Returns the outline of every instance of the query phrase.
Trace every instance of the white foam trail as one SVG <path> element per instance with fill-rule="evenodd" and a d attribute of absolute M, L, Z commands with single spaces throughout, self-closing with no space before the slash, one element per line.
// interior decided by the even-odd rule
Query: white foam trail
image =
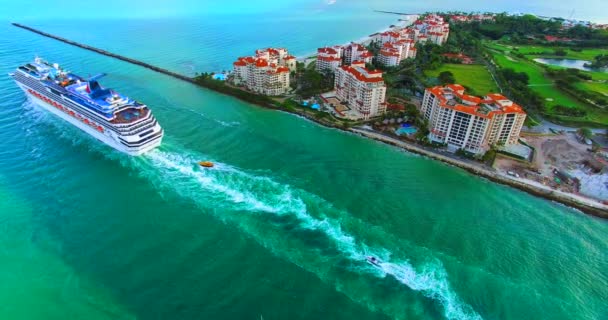
<path fill-rule="evenodd" d="M 207 194 L 220 199 L 214 205 L 228 205 L 228 209 L 284 215 L 291 215 L 297 218 L 302 228 L 321 232 L 334 242 L 339 251 L 352 261 L 365 263 L 365 257 L 370 255 L 380 257 L 383 261 L 380 270 L 369 266 L 364 270 L 378 277 L 391 276 L 414 291 L 420 291 L 426 296 L 439 302 L 444 309 L 444 314 L 447 319 L 482 319 L 469 305 L 462 302 L 455 292 L 451 290 L 447 277 L 447 273 L 440 263 L 423 266 L 422 272 L 418 272 L 408 261 L 390 261 L 390 251 L 382 248 L 371 248 L 362 243 L 357 243 L 355 237 L 342 230 L 340 223 L 327 217 L 317 218 L 310 213 L 304 200 L 290 186 L 281 184 L 269 178 L 251 175 L 225 164 L 219 163 L 211 170 L 201 170 L 196 163 L 201 157 L 185 156 L 180 153 L 156 150 L 147 154 L 143 159 L 149 159 L 152 165 L 148 173 L 152 179 L 172 188 L 180 194 L 193 199 L 200 194 L 202 188 Z M 89 148 L 96 149 L 99 143 L 83 133 L 79 135 L 77 129 L 63 131 L 69 126 L 58 119 L 46 116 L 45 112 L 40 112 L 35 122 L 48 122 L 62 129 L 61 137 L 69 140 L 75 145 L 86 143 Z M 142 162 L 142 158 L 126 158 L 115 152 L 108 153 L 105 147 L 98 151 L 111 158 L 116 158 L 126 165 Z M 314 195 L 307 197 L 313 199 L 316 205 L 331 208 L 320 198 Z M 37 113 L 33 107 L 32 112 Z"/>
<path fill-rule="evenodd" d="M 390 251 L 383 249 L 373 249 L 362 243 L 358 243 L 354 236 L 344 231 L 339 223 L 327 217 L 318 218 L 310 214 L 304 200 L 290 187 L 276 182 L 266 177 L 253 176 L 227 165 L 219 164 L 211 170 L 197 168 L 197 159 L 170 152 L 156 150 L 146 155 L 157 169 L 161 169 L 165 181 L 169 181 L 189 179 L 191 190 L 177 190 L 187 196 L 192 192 L 199 195 L 202 189 L 212 196 L 222 198 L 221 202 L 233 209 L 282 215 L 291 215 L 297 218 L 303 228 L 321 232 L 334 242 L 339 251 L 355 262 L 365 262 L 365 257 L 371 255 L 379 257 L 384 261 L 381 265 L 381 272 L 370 266 L 364 270 L 380 277 L 391 276 L 414 291 L 422 292 L 426 296 L 439 302 L 442 305 L 446 319 L 482 319 L 469 305 L 462 302 L 455 292 L 450 287 L 447 278 L 447 273 L 440 263 L 423 266 L 422 272 L 418 272 L 408 261 L 390 261 Z"/>
<path fill-rule="evenodd" d="M 228 127 L 234 127 L 240 125 L 240 122 L 236 121 L 224 121 L 216 119 L 214 119 L 214 121 L 223 126 Z"/>
<path fill-rule="evenodd" d="M 240 122 L 236 121 L 224 121 L 217 119 L 208 117 L 208 116 L 201 112 L 188 108 L 180 108 L 182 109 L 197 115 L 205 119 L 214 121 L 215 122 L 225 127 L 234 127 L 240 125 Z"/>

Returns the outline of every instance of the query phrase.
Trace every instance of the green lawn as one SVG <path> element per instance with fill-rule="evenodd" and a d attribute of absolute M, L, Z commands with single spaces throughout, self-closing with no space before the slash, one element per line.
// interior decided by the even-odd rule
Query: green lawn
<path fill-rule="evenodd" d="M 537 85 L 552 84 L 551 80 L 546 78 L 544 74 L 544 69 L 540 66 L 534 63 L 507 55 L 498 54 L 494 54 L 493 58 L 496 63 L 502 68 L 510 68 L 518 72 L 525 72 L 529 77 L 529 85 Z"/>
<path fill-rule="evenodd" d="M 568 48 L 562 48 L 567 52 L 567 56 L 555 56 L 554 51 L 560 47 L 529 45 L 509 45 L 492 41 L 494 42 L 487 42 L 486 46 L 495 50 L 506 52 L 512 51 L 513 54 L 518 52 L 527 55 L 532 55 L 540 57 L 550 57 L 575 59 L 586 60 L 593 60 L 597 55 L 604 54 L 608 54 L 608 48 L 596 48 L 584 49 L 579 52 L 571 50 Z"/>
<path fill-rule="evenodd" d="M 533 89 L 540 93 L 549 96 L 554 96 L 554 103 L 548 102 L 550 106 L 557 104 L 566 105 L 570 104 L 575 105 L 581 104 L 579 101 L 566 94 L 561 93 L 557 88 L 550 90 L 548 84 L 552 84 L 551 80 L 545 77 L 543 66 L 533 62 L 510 56 L 495 54 L 494 56 L 495 62 L 503 68 L 511 68 L 518 72 L 526 72 L 530 78 L 529 82 L 532 87 L 539 87 Z M 576 84 L 579 89 L 592 91 L 604 94 L 608 94 L 608 82 L 592 82 L 582 81 Z M 581 71 L 582 73 L 590 75 L 594 81 L 601 80 L 608 80 L 608 72 L 595 72 Z M 546 68 L 557 69 L 563 69 L 562 67 L 552 66 L 546 66 Z"/>
<path fill-rule="evenodd" d="M 575 85 L 578 89 L 596 92 L 601 94 L 608 95 L 608 83 L 588 82 L 584 81 L 586 82 L 580 82 Z"/>
<path fill-rule="evenodd" d="M 545 76 L 543 67 L 531 61 L 523 59 L 515 58 L 512 56 L 494 52 L 493 55 L 494 61 L 502 68 L 510 68 L 518 72 L 525 72 L 529 77 L 529 83 L 532 90 L 536 92 L 545 99 L 545 103 L 548 109 L 549 115 L 554 106 L 559 105 L 585 110 L 588 114 L 584 117 L 577 118 L 569 117 L 559 117 L 562 121 L 580 122 L 585 121 L 603 125 L 608 124 L 608 112 L 597 108 L 581 101 L 563 92 L 553 85 L 553 81 Z M 591 85 L 600 88 L 608 85 L 605 83 L 582 83 L 585 85 Z M 595 77 L 602 78 L 599 72 L 590 72 Z"/>
<path fill-rule="evenodd" d="M 608 80 L 608 72 L 588 72 L 586 71 L 587 74 L 591 75 L 593 80 Z"/>
<path fill-rule="evenodd" d="M 498 91 L 497 87 L 490 73 L 484 65 L 449 64 L 444 64 L 438 69 L 425 71 L 425 76 L 430 77 L 437 78 L 440 73 L 444 71 L 448 71 L 452 72 L 457 83 L 472 89 L 476 95 L 485 95 L 485 94 Z"/>

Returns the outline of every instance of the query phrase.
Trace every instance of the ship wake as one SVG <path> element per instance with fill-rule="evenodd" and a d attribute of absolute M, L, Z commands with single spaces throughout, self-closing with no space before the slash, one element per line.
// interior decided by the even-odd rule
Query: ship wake
<path fill-rule="evenodd" d="M 380 309 L 394 317 L 402 318 L 403 314 L 393 308 L 384 308 L 373 301 L 373 296 L 362 297 L 335 278 L 346 272 L 364 274 L 385 280 L 389 277 L 412 290 L 420 293 L 438 303 L 446 319 L 482 319 L 470 306 L 463 302 L 449 284 L 447 273 L 439 261 L 435 260 L 415 268 L 406 257 L 390 258 L 393 254 L 389 249 L 375 245 L 369 245 L 356 238 L 354 233 L 346 231 L 344 225 L 359 230 L 366 230 L 362 222 L 335 208 L 331 204 L 317 196 L 278 182 L 268 177 L 250 174 L 228 165 L 220 163 L 210 170 L 197 167 L 197 161 L 204 157 L 192 153 L 155 150 L 141 159 L 135 159 L 142 173 L 157 187 L 171 190 L 183 197 L 190 199 L 200 207 L 216 215 L 219 219 L 235 224 L 255 240 L 278 256 L 316 274 L 324 281 L 333 282 L 339 291 L 375 310 Z M 365 263 L 365 258 L 370 255 L 379 257 L 383 262 L 375 268 Z M 300 253 L 294 251 L 295 244 L 303 248 Z M 382 237 L 392 238 L 383 231 Z"/>
<path fill-rule="evenodd" d="M 463 302 L 450 286 L 446 270 L 437 259 L 415 266 L 408 258 L 409 248 L 403 252 L 402 243 L 391 234 L 368 226 L 365 222 L 358 220 L 348 213 L 333 207 L 331 203 L 318 196 L 277 181 L 266 176 L 251 174 L 230 165 L 216 162 L 214 169 L 201 169 L 197 163 L 200 159 L 207 159 L 203 155 L 165 145 L 162 150 L 154 150 L 141 157 L 126 157 L 118 152 L 112 152 L 85 134 L 73 134 L 79 131 L 50 116 L 33 108 L 25 108 L 62 129 L 62 138 L 71 140 L 74 145 L 91 149 L 136 171 L 161 191 L 169 190 L 192 202 L 218 219 L 237 226 L 243 232 L 277 256 L 315 274 L 324 282 L 333 284 L 335 289 L 374 311 L 379 310 L 395 318 L 409 318 L 400 297 L 391 290 L 391 297 L 381 292 L 382 302 L 371 291 L 380 290 L 391 278 L 394 284 L 402 284 L 413 292 L 417 292 L 434 301 L 447 319 L 482 319 L 470 306 Z M 383 261 L 376 267 L 366 264 L 367 256 L 376 256 Z M 377 238 L 385 240 L 382 244 L 378 244 Z M 348 280 L 340 279 L 348 275 Z"/>

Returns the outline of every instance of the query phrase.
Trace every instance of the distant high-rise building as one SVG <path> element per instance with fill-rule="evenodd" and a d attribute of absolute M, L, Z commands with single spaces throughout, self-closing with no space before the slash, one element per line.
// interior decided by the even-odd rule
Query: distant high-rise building
<path fill-rule="evenodd" d="M 377 61 L 381 64 L 387 66 L 397 66 L 402 61 L 408 58 L 414 58 L 416 54 L 415 44 L 413 40 L 399 40 L 395 42 L 388 42 L 384 43 L 377 57 Z"/>
<path fill-rule="evenodd" d="M 289 90 L 290 80 L 290 72 L 296 71 L 296 60 L 294 56 L 289 55 L 286 49 L 280 48 L 268 48 L 264 49 L 256 50 L 256 55 L 248 57 L 240 57 L 233 63 L 234 77 L 234 83 L 238 85 L 243 85 L 248 89 L 257 93 L 268 95 L 283 95 Z"/>
<path fill-rule="evenodd" d="M 340 100 L 344 102 L 350 107 L 361 113 L 364 119 L 376 116 L 385 112 L 386 108 L 385 98 L 386 92 L 386 86 L 382 77 L 382 72 L 377 70 L 373 71 L 366 69 L 364 62 L 355 61 L 350 66 L 344 65 L 337 69 L 335 80 L 336 97 Z"/>
<path fill-rule="evenodd" d="M 503 145 L 516 144 L 527 114 L 521 107 L 502 95 L 493 93 L 489 94 L 482 98 L 466 94 L 463 86 L 455 84 L 443 87 L 439 86 L 426 89 L 421 108 L 421 115 L 428 121 L 430 133 L 429 138 L 433 141 L 447 144 L 449 149 L 453 151 L 460 149 L 477 154 L 485 152 L 493 145 Z"/>
<path fill-rule="evenodd" d="M 372 63 L 373 54 L 366 49 L 363 45 L 356 43 L 352 42 L 344 47 L 343 50 L 344 64 L 350 65 L 355 61 L 360 61 L 364 63 Z"/>
<path fill-rule="evenodd" d="M 342 65 L 342 49 L 339 45 L 334 47 L 329 47 L 319 48 L 317 51 L 316 70 L 319 71 L 326 70 L 330 70 L 334 72 L 338 67 Z"/>

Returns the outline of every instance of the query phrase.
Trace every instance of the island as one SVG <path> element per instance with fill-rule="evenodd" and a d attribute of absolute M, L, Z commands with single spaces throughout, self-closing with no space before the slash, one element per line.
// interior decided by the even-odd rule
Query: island
<path fill-rule="evenodd" d="M 608 116 L 608 73 L 601 69 L 608 48 L 608 32 L 605 25 L 556 18 L 506 14 L 432 13 L 409 15 L 400 14 L 399 23 L 357 42 L 318 48 L 316 56 L 295 58 L 286 48 L 262 48 L 255 50 L 251 56 L 235 57 L 232 70 L 218 73 L 205 72 L 189 77 L 136 60 L 56 36 L 19 24 L 14 25 L 57 40 L 134 64 L 229 95 L 256 105 L 299 115 L 322 125 L 350 132 L 396 146 L 464 169 L 474 174 L 571 206 L 600 217 L 608 218 Z"/>
<path fill-rule="evenodd" d="M 324 125 L 352 132 L 401 147 L 461 167 L 498 182 L 514 186 L 544 197 L 576 206 L 573 201 L 591 208 L 579 208 L 605 217 L 608 202 L 607 145 L 608 110 L 606 98 L 608 73 L 595 69 L 579 69 L 551 64 L 541 59 L 567 59 L 596 57 L 596 64 L 601 62 L 608 43 L 608 33 L 605 26 L 556 18 L 504 14 L 429 13 L 400 19 L 401 24 L 371 35 L 362 42 L 318 48 L 316 56 L 301 58 L 287 66 L 285 58 L 293 59 L 284 48 L 259 49 L 251 57 L 239 57 L 222 81 L 215 80 L 215 74 L 207 73 L 195 77 L 197 83 L 263 106 L 297 114 Z M 279 80 L 275 74 L 281 70 L 285 74 Z M 270 92 L 270 88 L 280 86 L 280 91 Z"/>

